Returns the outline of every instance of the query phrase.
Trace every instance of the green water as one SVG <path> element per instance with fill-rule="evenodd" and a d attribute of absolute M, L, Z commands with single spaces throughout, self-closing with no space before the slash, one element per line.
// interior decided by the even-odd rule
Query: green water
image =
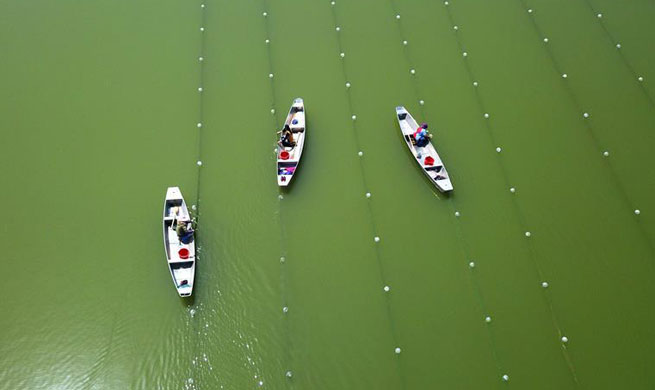
<path fill-rule="evenodd" d="M 482 389 L 512 387 L 518 389 L 649 389 L 655 387 L 652 299 L 655 295 L 655 174 L 651 152 L 655 146 L 655 45 L 652 39 L 655 7 L 651 1 L 565 0 L 434 1 L 430 0 L 320 0 L 207 0 L 203 9 L 200 1 L 0 1 L 0 150 L 2 275 L 0 310 L 0 389 Z M 178 298 L 166 266 L 159 223 L 167 186 L 180 186 L 189 204 L 198 205 L 200 253 L 193 299 Z M 438 149 L 451 174 L 455 190 L 450 196 L 440 195 L 415 166 L 399 135 L 393 107 L 404 104 L 419 121 L 429 122 Z M 304 158 L 290 188 L 280 192 L 275 183 L 274 134 L 295 96 L 306 100 L 308 127 Z"/>

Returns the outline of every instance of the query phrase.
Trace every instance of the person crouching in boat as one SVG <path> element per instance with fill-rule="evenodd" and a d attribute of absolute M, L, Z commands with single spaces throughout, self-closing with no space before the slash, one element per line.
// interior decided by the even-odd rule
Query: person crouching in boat
<path fill-rule="evenodd" d="M 421 147 L 425 147 L 430 141 L 432 137 L 432 134 L 431 134 L 427 131 L 428 125 L 427 123 L 422 123 L 420 127 L 417 129 L 413 135 L 416 143 L 416 146 Z"/>
<path fill-rule="evenodd" d="M 191 221 L 178 221 L 176 231 L 179 239 L 181 243 L 185 244 L 189 244 L 193 238 L 194 231 Z"/>
<path fill-rule="evenodd" d="M 281 134 L 280 141 L 278 141 L 278 144 L 283 147 L 293 147 L 297 144 L 296 143 L 293 137 L 293 134 L 288 124 L 285 124 L 284 129 L 277 133 Z"/>

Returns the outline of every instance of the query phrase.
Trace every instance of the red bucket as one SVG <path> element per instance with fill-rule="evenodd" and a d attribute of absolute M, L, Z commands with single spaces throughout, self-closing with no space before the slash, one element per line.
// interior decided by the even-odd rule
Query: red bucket
<path fill-rule="evenodd" d="M 289 156 L 289 152 L 285 151 L 281 151 L 280 154 L 280 159 L 285 160 L 289 159 L 290 155 Z"/>
<path fill-rule="evenodd" d="M 188 259 L 189 255 L 189 250 L 186 248 L 181 248 L 178 252 L 179 257 L 182 259 Z"/>
<path fill-rule="evenodd" d="M 434 158 L 430 157 L 432 156 L 427 156 L 424 160 L 424 164 L 430 166 L 432 166 L 434 163 Z"/>

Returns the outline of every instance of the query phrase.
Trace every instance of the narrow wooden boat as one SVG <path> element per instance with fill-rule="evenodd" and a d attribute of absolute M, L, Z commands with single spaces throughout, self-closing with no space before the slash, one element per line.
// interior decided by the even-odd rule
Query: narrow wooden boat
<path fill-rule="evenodd" d="M 287 116 L 283 127 L 279 134 L 280 135 L 277 146 L 277 180 L 279 186 L 288 186 L 292 179 L 298 167 L 303 150 L 305 139 L 306 126 L 305 117 L 305 111 L 303 99 L 295 98 Z M 285 132 L 290 132 L 292 140 L 291 144 L 284 142 Z"/>
<path fill-rule="evenodd" d="M 186 297 L 192 294 L 195 272 L 195 262 L 196 258 L 195 247 L 195 234 L 192 229 L 181 236 L 178 235 L 178 226 L 182 224 L 192 225 L 192 221 L 184 199 L 178 187 L 169 187 L 167 190 L 163 213 L 163 228 L 164 242 L 168 266 L 176 289 L 181 297 Z"/>
<path fill-rule="evenodd" d="M 414 135 L 419 128 L 418 124 L 407 110 L 402 106 L 398 106 L 396 110 L 397 117 L 402 135 L 405 142 L 419 165 L 423 171 L 430 179 L 435 186 L 442 192 L 448 192 L 454 190 L 450 178 L 442 161 L 431 141 L 422 147 L 416 145 Z"/>

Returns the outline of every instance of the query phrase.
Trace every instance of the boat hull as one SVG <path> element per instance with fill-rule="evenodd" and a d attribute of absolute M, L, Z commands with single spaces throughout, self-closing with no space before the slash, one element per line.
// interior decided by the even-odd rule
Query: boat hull
<path fill-rule="evenodd" d="M 400 106 L 396 108 L 396 115 L 405 144 L 407 145 L 415 160 L 423 172 L 438 190 L 445 193 L 453 191 L 453 186 L 448 173 L 439 155 L 431 142 L 422 147 L 417 146 L 412 143 L 413 135 L 419 127 L 418 123 L 414 119 L 404 107 Z"/>

